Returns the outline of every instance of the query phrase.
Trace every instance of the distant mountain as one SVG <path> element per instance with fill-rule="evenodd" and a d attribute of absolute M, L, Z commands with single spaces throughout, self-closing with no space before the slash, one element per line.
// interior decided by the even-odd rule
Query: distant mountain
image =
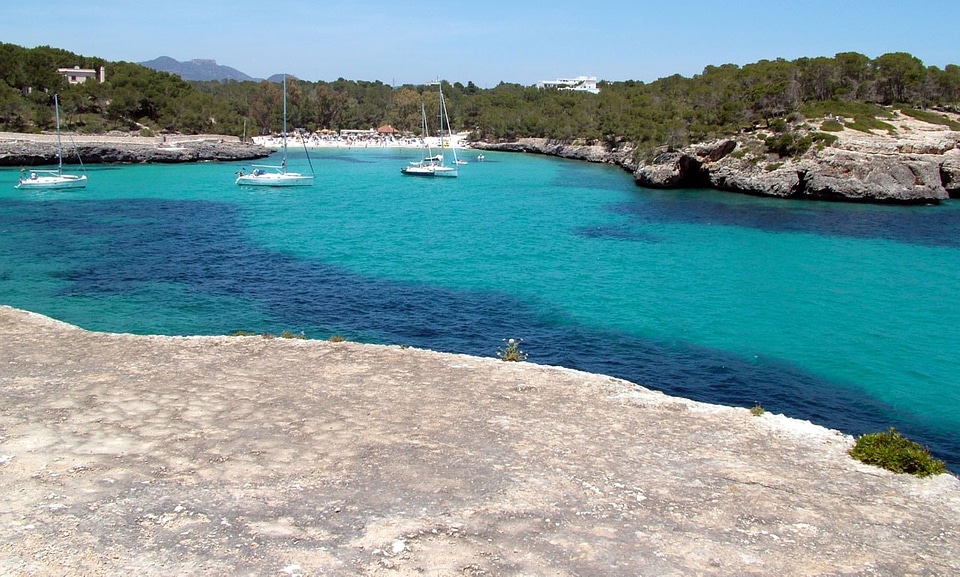
<path fill-rule="evenodd" d="M 220 81 L 224 80 L 253 81 L 259 80 L 228 66 L 218 65 L 215 60 L 205 59 L 196 59 L 185 62 L 181 62 L 169 57 L 162 56 L 153 60 L 138 63 L 141 65 L 155 70 L 179 75 L 184 81 Z"/>

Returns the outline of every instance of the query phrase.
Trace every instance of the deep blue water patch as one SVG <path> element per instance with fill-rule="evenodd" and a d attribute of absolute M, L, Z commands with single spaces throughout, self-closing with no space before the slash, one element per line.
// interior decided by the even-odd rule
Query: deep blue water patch
<path fill-rule="evenodd" d="M 636 200 L 610 206 L 611 211 L 627 215 L 639 223 L 677 222 L 690 224 L 740 226 L 776 233 L 788 232 L 863 239 L 880 239 L 902 243 L 929 246 L 960 247 L 960 202 L 948 201 L 939 206 L 916 206 L 902 207 L 754 198 L 726 198 L 730 195 L 711 191 L 654 191 L 647 189 L 638 189 Z"/>
<path fill-rule="evenodd" d="M 521 336 L 532 362 L 569 367 L 614 376 L 671 394 L 712 403 L 747 407 L 760 403 L 765 409 L 857 434 L 894 427 L 929 446 L 955 470 L 960 469 L 960 448 L 953 434 L 926 426 L 914 415 L 901 413 L 847 383 L 829 383 L 778 359 L 744 358 L 682 342 L 661 343 L 620 332 L 587 328 L 556 312 L 547 319 L 525 302 L 503 292 L 459 290 L 364 276 L 321 261 L 311 261 L 263 248 L 243 233 L 242 208 L 219 202 L 139 199 L 49 203 L 2 201 L 0 228 L 9 233 L 29 235 L 38 240 L 23 248 L 33 259 L 52 259 L 66 263 L 54 273 L 63 284 L 59 298 L 121 297 L 158 283 L 181 287 L 171 298 L 226 298 L 253 302 L 261 309 L 259 326 L 250 326 L 242 315 L 225 315 L 219 325 L 209 326 L 206 334 L 228 334 L 242 329 L 257 332 L 303 331 L 308 337 L 326 338 L 335 332 L 353 340 L 404 345 L 491 357 L 503 338 Z M 83 322 L 63 318 L 94 330 L 147 332 L 104 317 Z M 700 217 L 714 218 L 708 209 Z"/>

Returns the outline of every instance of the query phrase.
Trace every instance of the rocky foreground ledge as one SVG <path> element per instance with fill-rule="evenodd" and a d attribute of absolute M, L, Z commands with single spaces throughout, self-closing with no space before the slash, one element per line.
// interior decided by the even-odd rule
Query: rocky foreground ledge
<path fill-rule="evenodd" d="M 264 158 L 270 155 L 273 151 L 259 145 L 241 142 L 237 137 L 214 135 L 187 136 L 167 139 L 166 148 L 162 147 L 163 142 L 160 138 L 119 135 L 79 135 L 61 138 L 64 149 L 63 164 L 78 164 L 77 152 L 82 162 L 90 164 L 107 163 L 181 163 L 205 161 L 237 161 Z M 18 166 L 23 167 L 53 165 L 57 164 L 57 140 L 55 134 L 27 134 L 0 132 L 0 166 Z"/>
<path fill-rule="evenodd" d="M 674 150 L 663 149 L 651 161 L 638 163 L 634 158 L 634 149 L 630 144 L 613 151 L 602 145 L 587 146 L 541 139 L 523 139 L 513 142 L 471 144 L 477 148 L 538 153 L 618 165 L 633 173 L 637 184 L 651 188 L 708 188 L 760 196 L 816 200 L 902 204 L 936 203 L 953 197 L 960 198 L 960 133 L 897 113 L 894 118 L 885 120 L 894 130 L 864 132 L 848 128 L 831 134 L 837 137 L 836 142 L 821 149 L 814 147 L 798 158 L 783 158 L 767 152 L 760 136 L 776 136 L 771 131 L 758 131 Z M 806 124 L 797 134 L 819 132 L 821 119 Z"/>
<path fill-rule="evenodd" d="M 617 379 L 558 368 L 394 347 L 259 337 L 150 337 L 89 332 L 31 313 L 0 306 L 0 575 L 557 575 L 960 575 L 960 481 L 949 474 L 920 480 L 860 464 L 847 455 L 850 437 L 778 415 L 752 416 L 747 409 L 714 406 L 667 396 Z"/>

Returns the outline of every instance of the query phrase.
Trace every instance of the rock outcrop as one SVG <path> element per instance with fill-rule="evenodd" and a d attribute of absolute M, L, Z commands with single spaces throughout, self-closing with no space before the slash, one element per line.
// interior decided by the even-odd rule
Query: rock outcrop
<path fill-rule="evenodd" d="M 947 159 L 940 165 L 941 177 L 941 181 L 951 198 L 960 198 L 960 155 L 954 155 Z"/>
<path fill-rule="evenodd" d="M 615 149 L 611 149 L 603 144 L 589 144 L 578 142 L 570 142 L 541 138 L 523 138 L 515 141 L 505 142 L 470 142 L 471 147 L 477 149 L 541 154 L 570 159 L 612 164 L 623 167 L 631 172 L 638 167 L 634 159 L 635 147 L 631 144 L 625 144 Z"/>
<path fill-rule="evenodd" d="M 960 133 L 938 125 L 930 125 L 901 115 L 896 121 L 896 134 L 865 133 L 848 129 L 836 134 L 837 141 L 828 146 L 814 147 L 797 158 L 781 158 L 767 151 L 761 134 L 751 134 L 694 145 L 675 151 L 666 151 L 636 169 L 635 176 L 638 185 L 655 188 L 701 187 L 754 195 L 825 200 L 912 204 L 919 203 L 935 203 L 960 194 Z M 815 126 L 806 125 L 797 132 L 802 135 L 815 132 Z"/>
<path fill-rule="evenodd" d="M 957 194 L 960 183 L 960 155 L 866 153 L 829 147 L 811 153 L 799 159 L 783 159 L 769 158 L 765 155 L 731 154 L 744 147 L 744 143 L 734 140 L 721 140 L 659 155 L 651 163 L 640 166 L 635 173 L 637 184 L 652 188 L 704 187 L 754 195 L 827 200 L 903 203 L 919 203 L 938 202 Z"/>
<path fill-rule="evenodd" d="M 159 148 L 157 139 L 140 137 L 83 136 L 74 141 L 64 141 L 64 164 L 76 164 L 78 154 L 83 163 L 180 163 L 204 161 L 230 161 L 258 159 L 269 156 L 273 151 L 255 144 L 241 143 L 238 139 L 218 136 L 202 137 L 191 137 L 178 143 L 174 148 Z M 4 133 L 0 135 L 0 166 L 31 166 L 57 164 L 57 152 L 56 137 L 52 135 L 35 135 Z"/>
<path fill-rule="evenodd" d="M 479 149 L 536 153 L 617 165 L 632 172 L 638 185 L 653 188 L 708 188 L 751 195 L 839 201 L 910 204 L 933 203 L 960 195 L 960 133 L 941 125 L 932 125 L 900 114 L 887 122 L 896 129 L 891 133 L 874 132 L 866 133 L 848 128 L 835 134 L 837 141 L 827 146 L 815 146 L 798 157 L 780 158 L 777 154 L 768 152 L 761 137 L 774 135 L 758 132 L 692 145 L 678 150 L 664 149 L 649 162 L 635 161 L 635 146 L 626 143 L 613 151 L 601 144 L 588 145 L 532 138 L 500 143 L 473 143 Z M 797 135 L 813 134 L 818 130 L 819 120 L 797 127 Z"/>

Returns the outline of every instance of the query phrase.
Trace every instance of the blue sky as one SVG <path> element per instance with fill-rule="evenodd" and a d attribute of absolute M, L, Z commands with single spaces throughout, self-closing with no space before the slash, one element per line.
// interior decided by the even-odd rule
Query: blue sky
<path fill-rule="evenodd" d="M 763 59 L 832 56 L 840 52 L 858 52 L 872 58 L 888 52 L 909 52 L 929 66 L 960 64 L 960 1 L 848 0 L 782 2 L 777 0 L 697 1 L 473 0 L 453 2 L 385 0 L 164 0 L 149 3 L 136 0 L 46 0 L 42 2 L 3 0 L 0 41 L 31 48 L 45 44 L 83 55 L 138 62 L 166 55 L 178 60 L 211 59 L 261 79 L 283 71 L 308 81 L 345 79 L 420 84 L 438 77 L 490 89 L 501 81 L 529 85 L 544 79 L 588 75 L 604 80 L 653 80 L 674 74 L 692 77 L 708 65 L 745 64 Z"/>

